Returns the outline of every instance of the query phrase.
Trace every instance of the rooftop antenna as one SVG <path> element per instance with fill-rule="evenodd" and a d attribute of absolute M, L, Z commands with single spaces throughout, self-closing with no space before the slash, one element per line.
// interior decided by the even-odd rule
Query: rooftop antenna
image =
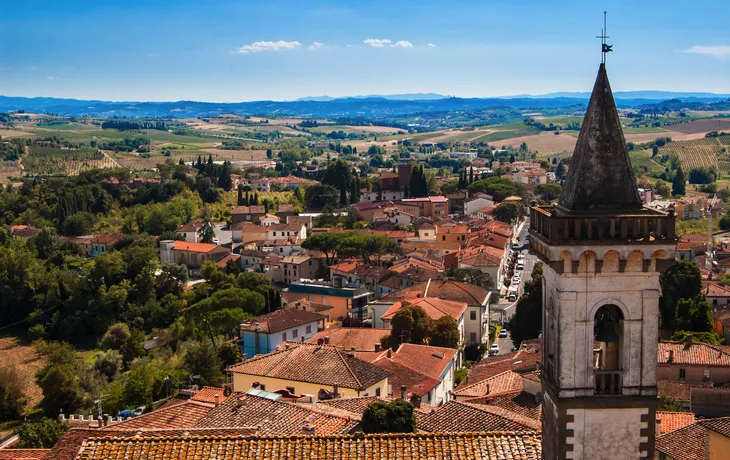
<path fill-rule="evenodd" d="M 602 41 L 602 64 L 606 65 L 605 64 L 606 60 L 606 54 L 613 51 L 612 49 L 613 45 L 608 45 L 605 39 L 610 38 L 607 34 L 607 13 L 608 12 L 604 11 L 604 26 L 600 36 L 596 36 L 596 38 L 600 38 Z"/>

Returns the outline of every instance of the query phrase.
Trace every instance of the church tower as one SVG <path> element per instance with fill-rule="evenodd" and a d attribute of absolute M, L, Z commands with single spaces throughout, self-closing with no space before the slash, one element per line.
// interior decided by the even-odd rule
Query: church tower
<path fill-rule="evenodd" d="M 543 358 L 542 363 L 543 403 L 543 457 L 547 459 L 629 459 L 654 457 L 658 333 L 659 275 L 674 261 L 675 235 L 675 215 L 642 206 L 605 67 L 601 63 L 561 196 L 556 206 L 532 206 L 530 214 L 531 250 L 543 261 Z"/>

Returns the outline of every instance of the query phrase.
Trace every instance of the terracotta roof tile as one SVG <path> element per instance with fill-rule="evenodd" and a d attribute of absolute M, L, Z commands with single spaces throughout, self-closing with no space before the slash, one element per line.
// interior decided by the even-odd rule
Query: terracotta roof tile
<path fill-rule="evenodd" d="M 457 391 L 471 385 L 509 370 L 516 371 L 527 370 L 536 368 L 541 358 L 541 344 L 538 342 L 534 344 L 522 342 L 520 350 L 503 355 L 491 357 L 486 357 L 470 368 L 468 376 L 457 386 Z"/>
<path fill-rule="evenodd" d="M 232 211 L 231 212 L 233 215 L 238 214 L 265 214 L 265 207 L 262 205 L 256 205 L 252 206 L 236 206 L 232 207 Z"/>
<path fill-rule="evenodd" d="M 701 343 L 694 343 L 688 346 L 683 342 L 660 342 L 658 348 L 658 354 L 657 358 L 659 364 L 692 364 L 722 366 L 730 366 L 730 353 L 719 347 Z M 674 352 L 673 353 L 672 361 L 670 361 L 670 351 Z"/>
<path fill-rule="evenodd" d="M 195 423 L 207 414 L 215 405 L 197 401 L 188 400 L 184 403 L 168 406 L 137 417 L 130 418 L 124 421 L 107 427 L 110 431 L 120 431 L 136 429 L 162 429 L 185 428 L 193 427 Z"/>
<path fill-rule="evenodd" d="M 173 250 L 194 252 L 201 253 L 208 253 L 221 246 L 215 244 L 209 243 L 198 243 L 175 240 Z"/>
<path fill-rule="evenodd" d="M 229 368 L 230 372 L 279 378 L 294 381 L 298 381 L 328 385 L 337 384 L 342 387 L 356 389 L 364 389 L 388 377 L 388 373 L 381 369 L 369 363 L 345 353 L 336 347 L 328 346 L 320 346 L 308 343 L 290 344 L 289 349 L 280 350 L 265 355 L 261 355 Z"/>
<path fill-rule="evenodd" d="M 657 387 L 659 396 L 667 397 L 689 403 L 692 386 L 693 387 L 697 387 L 712 388 L 712 383 L 689 383 L 676 381 L 662 380 L 657 380 Z"/>
<path fill-rule="evenodd" d="M 485 396 L 489 394 L 501 393 L 519 390 L 523 390 L 523 384 L 522 375 L 516 372 L 510 371 L 505 372 L 464 387 L 457 388 L 453 393 L 459 397 L 476 397 Z"/>
<path fill-rule="evenodd" d="M 250 331 L 255 331 L 258 327 L 261 332 L 269 334 L 279 332 L 294 327 L 320 321 L 327 317 L 321 314 L 296 308 L 289 307 L 281 309 L 247 320 L 248 325 L 241 327 L 241 330 Z"/>
<path fill-rule="evenodd" d="M 519 390 L 496 394 L 492 394 L 482 397 L 465 400 L 465 402 L 495 406 L 537 421 L 541 421 L 542 409 L 542 404 L 535 395 Z"/>
<path fill-rule="evenodd" d="M 345 262 L 341 262 L 341 263 L 329 266 L 330 270 L 336 270 L 344 272 L 349 273 L 359 266 L 357 261 L 347 261 Z"/>
<path fill-rule="evenodd" d="M 203 219 L 194 219 L 178 227 L 177 232 L 196 232 L 203 227 L 204 223 Z"/>
<path fill-rule="evenodd" d="M 421 307 L 430 318 L 437 320 L 444 316 L 449 316 L 458 321 L 462 316 L 466 310 L 467 304 L 463 302 L 454 301 L 443 299 L 429 297 L 427 298 L 413 298 L 394 304 L 386 313 L 382 315 L 381 319 L 392 319 L 398 311 L 407 306 L 407 304 Z"/>
<path fill-rule="evenodd" d="M 541 458 L 541 442 L 539 434 L 531 433 L 490 432 L 486 433 L 432 434 L 378 434 L 351 436 L 305 437 L 261 437 L 249 438 L 238 436 L 184 436 L 157 441 L 142 441 L 136 438 L 108 438 L 88 440 L 79 453 L 78 460 L 115 460 L 145 458 L 161 460 L 194 460 L 215 458 L 219 460 L 247 459 L 267 460 L 343 460 L 388 459 L 417 460 L 478 458 L 482 460 L 512 460 L 517 459 L 532 460 Z"/>
<path fill-rule="evenodd" d="M 216 402 L 221 403 L 227 399 L 227 396 L 225 396 L 223 388 L 204 386 L 189 399 L 196 401 L 215 404 Z M 216 400 L 216 396 L 218 396 L 217 401 Z"/>
<path fill-rule="evenodd" d="M 661 435 L 656 438 L 656 450 L 675 460 L 694 460 L 706 458 L 706 439 L 708 435 L 706 429 L 698 423 L 694 423 L 683 428 Z"/>
<path fill-rule="evenodd" d="M 350 433 L 360 422 L 347 417 L 319 411 L 288 402 L 277 401 L 241 393 L 234 393 L 226 401 L 210 411 L 206 416 L 198 421 L 197 426 L 207 428 L 220 428 L 244 425 L 249 426 L 259 426 L 260 434 L 275 435 L 296 435 L 302 433 L 305 425 L 313 426 L 317 435 L 328 435 Z"/>
<path fill-rule="evenodd" d="M 699 423 L 706 428 L 722 435 L 725 437 L 730 438 L 730 417 L 722 417 L 720 418 L 708 419 L 700 421 Z"/>
<path fill-rule="evenodd" d="M 463 432 L 486 431 L 505 431 L 517 433 L 522 432 L 539 432 L 541 428 L 541 422 L 532 418 L 522 416 L 513 412 L 494 406 L 476 404 L 460 401 L 451 401 L 428 414 L 416 413 L 417 425 L 420 430 L 432 432 Z"/>
<path fill-rule="evenodd" d="M 386 357 L 374 361 L 373 364 L 391 373 L 388 381 L 392 389 L 393 396 L 400 396 L 401 387 L 405 385 L 407 395 L 414 394 L 422 396 L 428 393 L 441 383 L 437 378 L 431 377 L 415 370 L 407 366 Z"/>
<path fill-rule="evenodd" d="M 42 459 L 45 455 L 49 453 L 49 449 L 23 449 L 5 448 L 0 450 L 0 460 L 38 460 Z"/>
<path fill-rule="evenodd" d="M 487 298 L 488 292 L 480 287 L 466 283 L 448 280 L 432 280 L 429 282 L 425 282 L 388 294 L 381 299 L 381 303 L 394 302 L 418 296 L 425 297 L 425 296 L 442 298 L 443 297 L 453 301 L 465 302 L 469 305 L 482 305 Z"/>
<path fill-rule="evenodd" d="M 310 343 L 317 343 L 319 339 L 323 339 L 329 337 L 330 345 L 340 347 L 346 350 L 350 350 L 354 347 L 356 351 L 375 351 L 375 344 L 379 344 L 381 339 L 390 334 L 390 329 L 372 328 L 349 328 L 343 327 L 341 328 L 323 330 L 318 333 L 309 340 Z"/>
<path fill-rule="evenodd" d="M 397 351 L 391 355 L 391 359 L 396 362 L 434 379 L 439 380 L 445 369 L 449 366 L 457 351 L 456 349 L 404 343 L 399 346 Z"/>
<path fill-rule="evenodd" d="M 695 417 L 693 412 L 679 412 L 657 411 L 656 413 L 658 434 L 665 434 L 685 427 L 695 422 Z"/>

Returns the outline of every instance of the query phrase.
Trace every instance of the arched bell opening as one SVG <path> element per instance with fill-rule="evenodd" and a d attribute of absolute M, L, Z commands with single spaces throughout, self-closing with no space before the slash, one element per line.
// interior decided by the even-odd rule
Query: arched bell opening
<path fill-rule="evenodd" d="M 593 359 L 596 388 L 596 394 L 621 394 L 621 389 L 622 365 L 621 360 L 624 337 L 623 329 L 624 319 L 621 309 L 615 305 L 608 304 L 599 308 L 594 317 L 594 340 Z"/>

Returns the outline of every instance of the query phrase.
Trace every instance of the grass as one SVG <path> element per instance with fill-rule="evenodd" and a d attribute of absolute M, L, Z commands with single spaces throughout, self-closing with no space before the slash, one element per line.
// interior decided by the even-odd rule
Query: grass
<path fill-rule="evenodd" d="M 651 159 L 648 151 L 630 151 L 629 153 L 632 167 L 637 168 L 643 170 L 648 169 L 648 175 L 660 174 L 665 168 Z"/>
<path fill-rule="evenodd" d="M 675 228 L 677 235 L 680 235 L 688 233 L 707 233 L 708 225 L 708 218 L 703 218 L 701 219 L 694 219 L 679 221 L 681 220 L 676 220 Z M 713 221 L 713 232 L 719 231 L 719 218 L 715 218 Z"/>
<path fill-rule="evenodd" d="M 652 127 L 624 127 L 623 130 L 624 134 L 646 134 L 663 133 L 672 134 L 661 128 Z"/>

